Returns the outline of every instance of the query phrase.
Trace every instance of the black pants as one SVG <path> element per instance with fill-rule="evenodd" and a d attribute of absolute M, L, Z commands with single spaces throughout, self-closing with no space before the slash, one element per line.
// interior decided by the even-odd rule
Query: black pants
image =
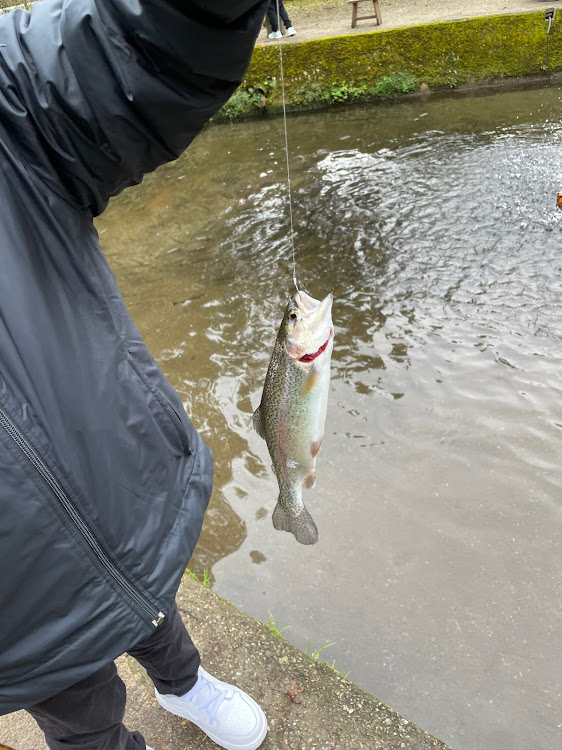
<path fill-rule="evenodd" d="M 290 19 L 284 6 L 282 0 L 270 0 L 270 2 L 267 11 L 267 17 L 273 33 L 279 30 L 277 7 L 277 1 L 279 5 L 279 15 L 286 29 L 292 26 Z"/>
<path fill-rule="evenodd" d="M 125 685 L 117 673 L 115 664 L 111 662 L 93 675 L 41 703 L 27 709 L 37 722 L 45 734 L 48 747 L 53 750 L 145 750 L 146 744 L 141 734 L 137 732 L 129 732 L 123 724 L 126 698 Z M 151 636 L 138 644 L 128 652 L 147 670 L 149 676 L 160 693 L 183 695 L 195 684 L 200 661 L 198 653 L 174 605 L 165 620 Z"/>

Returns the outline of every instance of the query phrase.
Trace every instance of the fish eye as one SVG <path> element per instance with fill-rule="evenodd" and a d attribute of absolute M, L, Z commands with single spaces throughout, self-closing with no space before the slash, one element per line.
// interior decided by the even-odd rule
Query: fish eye
<path fill-rule="evenodd" d="M 294 311 L 289 314 L 289 318 L 292 320 L 296 320 L 298 316 L 297 315 Z"/>

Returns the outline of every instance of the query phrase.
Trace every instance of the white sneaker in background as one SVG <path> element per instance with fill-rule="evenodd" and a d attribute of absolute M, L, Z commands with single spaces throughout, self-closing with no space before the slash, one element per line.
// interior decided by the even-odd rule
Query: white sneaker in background
<path fill-rule="evenodd" d="M 215 678 L 199 666 L 197 684 L 184 696 L 162 695 L 155 689 L 156 698 L 159 704 L 168 711 L 192 722 L 205 732 L 215 743 L 226 750 L 257 750 L 264 740 L 268 728 L 266 717 L 259 705 L 249 696 L 239 689 Z"/>
<path fill-rule="evenodd" d="M 282 37 L 282 34 L 280 30 L 277 31 L 269 33 L 268 38 L 273 39 L 278 39 Z"/>
<path fill-rule="evenodd" d="M 289 36 L 294 36 L 296 33 L 296 29 L 295 31 L 294 27 L 290 26 L 287 30 L 288 37 Z"/>

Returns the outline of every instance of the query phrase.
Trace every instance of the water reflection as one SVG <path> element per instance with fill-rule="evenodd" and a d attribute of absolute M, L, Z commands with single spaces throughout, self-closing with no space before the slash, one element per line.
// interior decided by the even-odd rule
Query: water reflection
<path fill-rule="evenodd" d="M 336 641 L 330 655 L 359 683 L 458 749 L 549 750 L 562 745 L 557 707 L 562 689 L 560 618 L 560 435 L 561 307 L 560 213 L 554 205 L 562 168 L 559 92 L 554 89 L 340 111 L 289 120 L 298 274 L 303 286 L 317 298 L 333 291 L 336 334 L 326 440 L 318 460 L 318 484 L 307 502 L 320 530 L 320 544 L 304 549 L 270 526 L 277 492 L 265 446 L 250 428 L 274 338 L 291 286 L 291 255 L 280 120 L 208 129 L 184 156 L 114 202 L 98 223 L 102 240 L 138 326 L 216 455 L 215 489 L 193 566 L 214 571 L 216 590 L 264 621 L 271 611 L 298 646 Z"/>

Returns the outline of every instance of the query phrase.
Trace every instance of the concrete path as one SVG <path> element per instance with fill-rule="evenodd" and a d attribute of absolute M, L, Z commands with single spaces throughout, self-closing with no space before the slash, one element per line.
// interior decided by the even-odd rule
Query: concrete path
<path fill-rule="evenodd" d="M 268 750 L 448 750 L 446 745 L 426 733 L 326 666 L 313 661 L 285 640 L 274 634 L 262 624 L 241 612 L 196 581 L 186 576 L 179 590 L 178 605 L 183 618 L 201 653 L 203 666 L 218 677 L 239 685 L 256 699 L 267 714 L 270 730 L 262 748 Z M 121 657 L 118 661 L 120 673 L 127 685 L 128 701 L 125 721 L 128 727 L 141 730 L 149 744 L 157 750 L 216 750 L 216 746 L 193 725 L 167 713 L 156 704 L 148 677 L 131 657 Z M 36 725 L 24 711 L 0 717 L 0 750 L 5 746 L 14 750 L 46 750 L 46 745 Z M 290 696 L 292 686 L 294 701 Z"/>
<path fill-rule="evenodd" d="M 351 7 L 346 0 L 325 0 L 304 8 L 291 0 L 285 0 L 285 6 L 297 33 L 294 37 L 283 37 L 283 44 L 292 44 L 311 39 L 388 29 L 417 24 L 456 20 L 470 17 L 501 14 L 541 11 L 551 7 L 562 10 L 562 2 L 558 0 L 460 0 L 380 0 L 383 24 L 379 27 L 374 20 L 358 21 L 356 28 L 351 30 Z M 265 27 L 257 40 L 260 45 L 276 44 L 278 40 L 268 40 Z M 359 7 L 360 15 L 368 15 L 367 10 L 370 4 L 366 2 Z"/>

